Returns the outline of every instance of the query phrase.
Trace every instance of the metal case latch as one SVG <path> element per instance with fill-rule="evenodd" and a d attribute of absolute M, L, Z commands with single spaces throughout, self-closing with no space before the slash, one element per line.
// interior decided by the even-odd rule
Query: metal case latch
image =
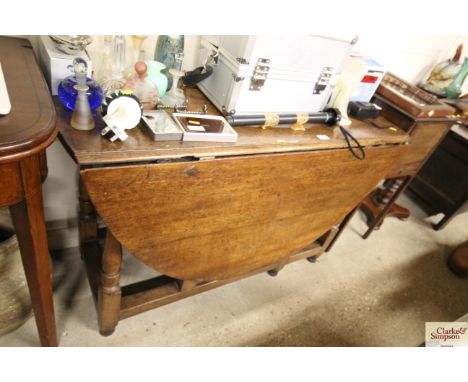
<path fill-rule="evenodd" d="M 333 68 L 331 67 L 324 67 L 321 72 L 317 81 L 314 88 L 313 94 L 320 94 L 325 90 L 329 83 L 333 73 Z"/>
<path fill-rule="evenodd" d="M 252 77 L 250 86 L 249 90 L 257 91 L 261 90 L 267 78 L 270 67 L 270 59 L 259 58 L 255 67 Z"/>

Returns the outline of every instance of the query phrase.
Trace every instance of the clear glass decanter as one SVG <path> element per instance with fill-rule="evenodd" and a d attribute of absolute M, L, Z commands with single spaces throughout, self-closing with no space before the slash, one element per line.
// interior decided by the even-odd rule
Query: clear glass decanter
<path fill-rule="evenodd" d="M 106 96 L 116 90 L 120 89 L 124 86 L 125 82 L 124 72 L 126 65 L 126 41 L 124 35 L 115 35 L 112 41 L 111 53 L 112 61 L 112 67 L 111 74 L 102 84 L 103 91 Z"/>
<path fill-rule="evenodd" d="M 119 79 L 123 79 L 123 73 L 125 69 L 126 63 L 126 41 L 124 35 L 115 35 L 112 44 L 112 59 L 113 63 L 112 68 L 112 77 Z"/>
<path fill-rule="evenodd" d="M 183 51 L 179 51 L 179 52 L 175 54 L 175 58 L 174 67 L 169 70 L 169 74 L 171 75 L 173 79 L 171 88 L 165 95 L 162 100 L 162 103 L 166 106 L 183 106 L 186 102 L 186 98 L 182 89 L 178 88 L 178 84 L 180 79 L 185 73 L 181 70 L 184 54 L 183 56 Z"/>
<path fill-rule="evenodd" d="M 111 35 L 104 35 L 104 45 L 103 50 L 102 57 L 100 61 L 100 65 L 96 71 L 95 78 L 98 83 L 104 88 L 107 80 L 109 80 L 112 76 L 112 41 L 113 39 Z"/>
<path fill-rule="evenodd" d="M 87 65 L 86 61 L 78 57 L 73 60 L 73 65 L 77 84 L 73 87 L 77 92 L 76 101 L 70 123 L 73 128 L 86 131 L 94 129 L 95 125 L 91 110 L 87 93 L 89 89 L 87 85 L 87 79 L 86 75 L 87 69 Z"/>
<path fill-rule="evenodd" d="M 61 81 L 58 87 L 58 95 L 61 102 L 66 108 L 73 111 L 77 100 L 78 92 L 77 87 L 78 83 L 76 73 L 76 64 L 74 61 L 74 66 L 75 74 L 67 77 Z M 97 82 L 91 78 L 86 76 L 87 65 L 85 61 L 81 59 L 80 63 L 80 68 L 84 67 L 84 74 L 80 72 L 80 81 L 83 81 L 82 88 L 86 87 L 86 92 L 91 110 L 93 111 L 101 105 L 103 98 L 103 91 Z"/>
<path fill-rule="evenodd" d="M 182 89 L 178 88 L 177 83 L 178 85 L 179 79 L 185 74 L 182 72 L 174 69 L 170 69 L 169 72 L 172 76 L 173 80 L 171 89 L 166 93 L 162 100 L 162 103 L 167 106 L 183 106 L 186 102 L 186 98 Z"/>

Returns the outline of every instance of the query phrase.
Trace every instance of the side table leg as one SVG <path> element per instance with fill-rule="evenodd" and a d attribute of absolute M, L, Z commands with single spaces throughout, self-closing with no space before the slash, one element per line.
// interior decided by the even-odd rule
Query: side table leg
<path fill-rule="evenodd" d="M 41 170 L 38 155 L 24 158 L 20 163 L 21 167 L 22 179 L 25 196 L 24 200 L 17 204 L 10 207 L 12 217 L 18 239 L 23 264 L 27 280 L 40 341 L 42 346 L 57 346 L 57 341 L 55 319 L 52 291 L 51 270 L 44 217 L 42 193 Z"/>
<path fill-rule="evenodd" d="M 98 290 L 98 320 L 100 333 L 105 336 L 112 335 L 119 320 L 121 300 L 120 274 L 120 270 L 122 259 L 122 254 L 121 245 L 113 235 L 109 229 L 107 229 L 107 235 L 102 258 L 101 271 L 101 283 Z"/>

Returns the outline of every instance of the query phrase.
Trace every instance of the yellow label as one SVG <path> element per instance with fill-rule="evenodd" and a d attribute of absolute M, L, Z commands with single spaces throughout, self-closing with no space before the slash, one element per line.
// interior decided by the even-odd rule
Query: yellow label
<path fill-rule="evenodd" d="M 279 115 L 275 113 L 268 113 L 266 114 L 265 115 L 265 122 L 262 128 L 273 127 L 278 125 L 279 123 Z"/>

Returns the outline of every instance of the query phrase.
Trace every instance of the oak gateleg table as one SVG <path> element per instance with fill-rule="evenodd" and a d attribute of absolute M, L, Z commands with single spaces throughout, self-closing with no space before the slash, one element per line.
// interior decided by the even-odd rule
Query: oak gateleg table
<path fill-rule="evenodd" d="M 408 135 L 383 118 L 379 119 L 380 129 L 367 122 L 354 120 L 351 129 L 366 150 L 366 160 L 356 160 L 347 149 L 345 141 L 338 128 L 321 125 L 306 126 L 305 132 L 286 128 L 264 129 L 257 127 L 237 127 L 238 139 L 237 143 L 153 141 L 142 125 L 128 131 L 129 137 L 125 142 L 110 142 L 99 135 L 104 123 L 98 119 L 94 130 L 88 132 L 76 131 L 69 125 L 71 114 L 56 101 L 57 119 L 60 140 L 79 168 L 80 196 L 80 248 L 97 308 L 100 334 L 107 335 L 113 333 L 118 321 L 159 306 L 173 302 L 259 272 L 265 272 L 274 275 L 289 262 L 306 258 L 312 262 L 325 251 L 343 220 L 371 191 L 386 174 L 401 153 L 402 146 L 407 142 Z M 125 286 L 119 285 L 123 246 L 139 260 L 163 275 Z M 209 114 L 220 114 L 198 89 L 185 88 L 189 109 L 198 110 L 207 104 Z M 100 218 L 106 227 L 99 230 Z M 100 231 L 106 239 L 102 245 Z"/>

